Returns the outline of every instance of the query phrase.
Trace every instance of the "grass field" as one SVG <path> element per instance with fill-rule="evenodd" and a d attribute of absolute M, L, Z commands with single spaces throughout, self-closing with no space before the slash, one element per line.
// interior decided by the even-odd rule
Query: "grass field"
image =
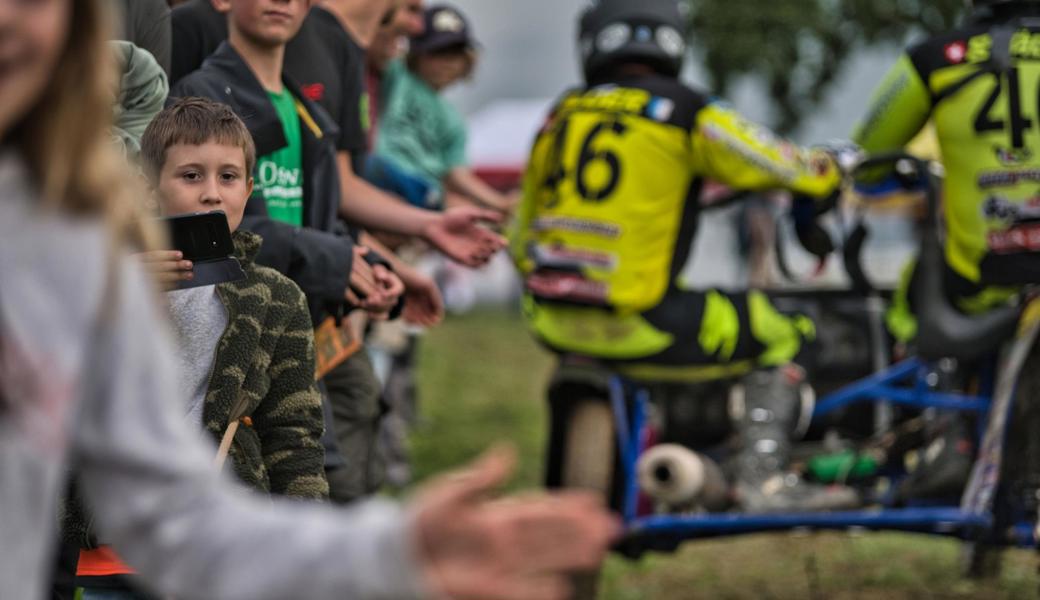
<path fill-rule="evenodd" d="M 966 599 L 1037 598 L 1040 587 L 1037 556 L 1025 551 L 1009 552 L 1000 580 L 981 582 L 963 580 L 958 573 L 958 544 L 952 540 L 900 534 L 795 534 L 762 535 L 688 543 L 675 555 L 650 555 L 635 563 L 613 557 L 606 567 L 602 597 L 608 600 L 766 599 Z M 428 334 L 422 343 L 419 375 L 421 423 L 411 442 L 417 471 L 420 478 L 466 461 L 494 442 L 511 441 L 518 449 L 522 460 L 511 487 L 518 489 L 538 486 L 542 467 L 546 414 L 542 394 L 552 367 L 552 357 L 532 343 L 518 318 L 497 312 L 452 318 Z"/>

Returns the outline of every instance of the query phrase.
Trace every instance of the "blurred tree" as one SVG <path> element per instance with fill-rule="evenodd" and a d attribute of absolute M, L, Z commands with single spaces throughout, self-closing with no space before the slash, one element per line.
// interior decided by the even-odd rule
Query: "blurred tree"
<path fill-rule="evenodd" d="M 791 133 L 823 98 L 856 50 L 881 42 L 900 43 L 912 32 L 935 33 L 953 28 L 964 6 L 964 0 L 691 0 L 693 46 L 701 53 L 714 91 L 723 95 L 740 75 L 752 75 L 761 77 L 776 108 L 775 128 L 782 133 Z"/>

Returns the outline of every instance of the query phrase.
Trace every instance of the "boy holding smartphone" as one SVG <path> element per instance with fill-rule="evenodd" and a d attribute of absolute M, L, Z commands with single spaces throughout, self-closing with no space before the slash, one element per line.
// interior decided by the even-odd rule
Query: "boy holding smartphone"
<path fill-rule="evenodd" d="M 243 227 L 262 235 L 264 242 L 256 261 L 288 276 L 304 290 L 316 326 L 359 306 L 375 319 L 391 316 L 403 291 L 403 284 L 382 258 L 355 243 L 338 217 L 341 193 L 335 141 L 340 131 L 322 108 L 305 97 L 297 83 L 282 73 L 286 45 L 299 32 L 311 4 L 308 0 L 221 0 L 214 5 L 227 15 L 228 37 L 198 70 L 178 81 L 171 93 L 173 97 L 200 96 L 228 104 L 246 125 L 257 149 L 256 186 L 245 212 Z M 364 456 L 346 456 L 331 434 L 327 441 L 326 467 L 335 500 L 346 501 L 355 498 L 350 475 L 369 469 Z M 358 366 L 360 375 L 372 373 L 362 354 L 348 351 L 323 361 L 323 372 Z M 372 376 L 360 379 L 355 387 L 375 384 Z M 332 404 L 327 402 L 327 420 L 331 421 Z M 324 326 L 318 335 L 324 338 L 330 327 Z M 331 344 L 319 343 L 321 349 Z"/>
<path fill-rule="evenodd" d="M 157 194 L 161 211 L 165 216 L 223 211 L 232 232 L 235 256 L 246 275 L 242 280 L 170 291 L 166 295 L 176 336 L 182 398 L 188 401 L 185 411 L 189 420 L 207 430 L 217 443 L 226 437 L 229 462 L 239 480 L 261 492 L 307 499 L 325 499 L 329 493 L 324 473 L 324 451 L 320 441 L 324 427 L 320 396 L 314 384 L 314 357 L 312 329 L 304 295 L 293 282 L 276 271 L 253 263 L 262 240 L 255 234 L 238 229 L 253 188 L 254 145 L 248 131 L 228 106 L 200 98 L 183 99 L 159 114 L 146 131 L 141 144 L 144 170 Z M 67 533 L 82 544 L 77 582 L 85 588 L 84 598 L 106 597 L 100 590 L 127 589 L 129 571 L 106 547 L 95 548 L 85 521 L 71 514 L 65 521 Z M 176 251 L 160 251 L 143 255 L 150 269 L 167 282 L 192 278 L 191 264 Z"/>

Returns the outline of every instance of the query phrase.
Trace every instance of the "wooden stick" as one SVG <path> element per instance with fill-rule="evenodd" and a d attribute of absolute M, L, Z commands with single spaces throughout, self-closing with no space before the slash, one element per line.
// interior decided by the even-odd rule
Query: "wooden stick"
<path fill-rule="evenodd" d="M 239 426 L 239 420 L 235 420 L 229 424 L 221 440 L 217 454 L 215 458 L 214 463 L 218 470 L 222 468 L 227 458 L 231 444 Z"/>

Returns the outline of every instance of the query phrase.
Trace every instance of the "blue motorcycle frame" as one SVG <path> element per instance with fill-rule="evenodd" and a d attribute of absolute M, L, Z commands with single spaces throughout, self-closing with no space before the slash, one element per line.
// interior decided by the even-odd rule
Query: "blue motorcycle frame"
<path fill-rule="evenodd" d="M 978 413 L 983 433 L 970 481 L 959 505 L 903 508 L 882 507 L 868 510 L 822 513 L 794 513 L 751 515 L 735 513 L 710 513 L 691 515 L 638 515 L 637 510 L 639 490 L 634 472 L 641 450 L 650 399 L 647 389 L 616 375 L 610 379 L 609 394 L 614 416 L 624 484 L 620 512 L 630 538 L 659 535 L 687 539 L 795 529 L 830 530 L 866 529 L 917 532 L 971 538 L 990 530 L 994 524 L 992 509 L 1000 477 L 1007 418 L 1014 400 L 1014 385 L 1026 357 L 1035 343 L 1040 326 L 1040 302 L 1036 302 L 1027 313 L 1033 315 L 1023 320 L 1021 330 L 999 369 L 997 381 L 981 394 L 973 395 L 933 391 L 927 381 L 932 366 L 918 358 L 910 358 L 823 397 L 814 410 L 813 419 L 822 418 L 850 405 L 863 402 L 885 402 L 917 408 L 934 408 Z M 1035 523 L 1024 522 L 1014 525 L 1014 541 L 1020 547 L 1035 547 L 1037 543 Z"/>
<path fill-rule="evenodd" d="M 971 339 L 994 339 L 993 333 L 1004 330 L 1002 350 L 989 350 L 990 363 L 996 365 L 995 375 L 973 395 L 934 390 L 928 381 L 936 361 L 917 357 L 905 359 L 823 397 L 814 407 L 814 421 L 857 403 L 886 403 L 924 409 L 971 412 L 978 415 L 977 453 L 970 479 L 959 503 L 921 507 L 896 507 L 883 501 L 876 508 L 844 512 L 763 514 L 707 513 L 686 515 L 638 514 L 639 496 L 636 467 L 643 445 L 651 399 L 648 389 L 615 373 L 610 375 L 607 394 L 612 407 L 619 456 L 621 485 L 620 512 L 627 532 L 621 547 L 630 550 L 657 547 L 649 540 L 681 540 L 784 530 L 890 530 L 952 536 L 968 540 L 991 539 L 996 522 L 994 504 L 1000 486 L 1005 440 L 1019 374 L 1035 345 L 1040 331 L 1040 300 L 1031 301 L 1024 309 L 972 323 L 932 297 L 919 305 L 935 307 L 920 317 L 922 330 L 930 320 L 932 331 L 946 330 L 921 343 L 922 354 L 939 360 L 950 347 L 972 346 Z M 858 168 L 867 169 L 893 162 L 918 177 L 925 190 L 930 218 L 938 220 L 938 188 L 931 164 L 906 154 L 895 154 L 865 160 Z M 1035 549 L 1039 538 L 1036 515 L 1029 515 L 1024 520 L 1010 525 L 1010 531 L 1003 531 L 1002 542 Z M 938 226 L 922 240 L 921 263 L 937 265 L 941 255 Z M 941 290 L 941 284 L 936 280 L 925 283 L 935 290 Z M 957 332 L 974 328 L 975 336 Z"/>

